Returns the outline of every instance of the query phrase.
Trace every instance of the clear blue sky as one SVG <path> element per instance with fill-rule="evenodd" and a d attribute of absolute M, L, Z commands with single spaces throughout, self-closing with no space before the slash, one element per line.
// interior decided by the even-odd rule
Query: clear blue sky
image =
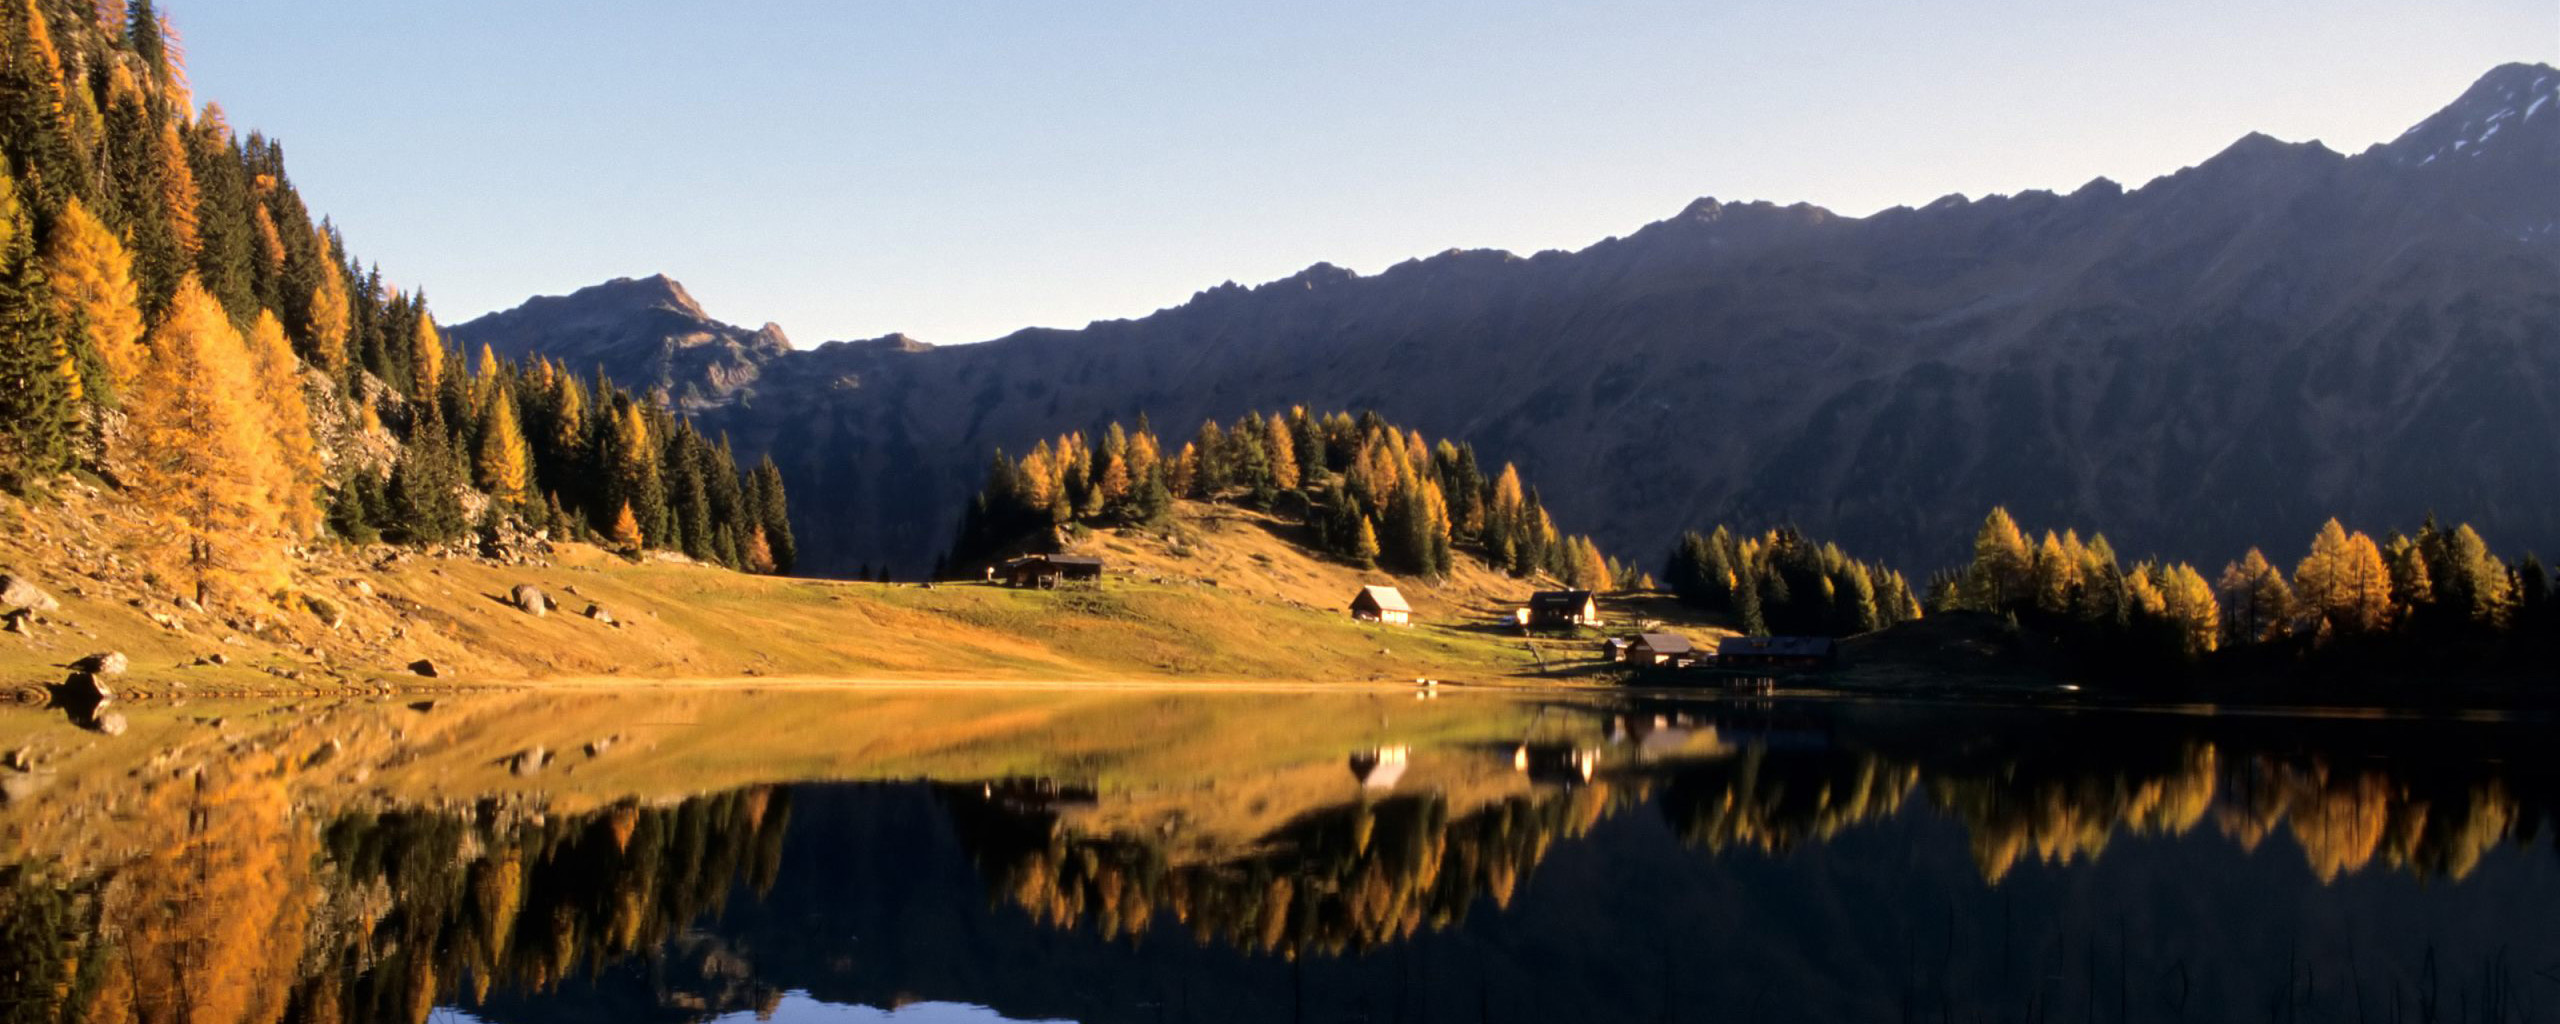
<path fill-rule="evenodd" d="M 2356 152 L 2425 117 L 2499 62 L 2560 60 L 2560 4 L 2550 0 L 2062 0 L 1571 2 L 1337 0 L 1126 2 L 528 0 L 162 0 L 182 35 L 199 99 L 221 102 L 234 124 L 281 137 L 302 192 L 398 283 L 423 286 L 446 322 L 616 276 L 670 273 L 723 320 L 781 323 L 799 345 L 901 331 L 941 344 L 1148 313 L 1223 280 L 1259 283 L 1325 260 L 1366 273 L 1450 247 L 1577 248 L 1670 215 L 1696 196 L 1814 202 L 1851 215 L 1961 193 L 2071 188 L 2101 174 L 2132 186 L 2206 157 L 2252 129 Z"/>

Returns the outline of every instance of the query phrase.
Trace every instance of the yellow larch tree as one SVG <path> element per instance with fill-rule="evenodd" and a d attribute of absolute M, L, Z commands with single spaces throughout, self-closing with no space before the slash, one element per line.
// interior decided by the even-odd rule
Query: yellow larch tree
<path fill-rule="evenodd" d="M 279 515 L 269 500 L 269 482 L 276 479 L 274 443 L 256 403 L 258 376 L 244 341 L 217 302 L 190 276 L 182 280 L 166 317 L 150 336 L 149 355 L 128 406 L 131 453 L 129 478 L 136 501 L 163 526 L 143 540 L 145 557 L 186 581 L 199 601 L 267 593 L 280 577 Z"/>
<path fill-rule="evenodd" d="M 66 204 L 46 245 L 45 269 L 58 311 L 66 320 L 75 316 L 85 323 L 90 348 L 98 354 L 119 394 L 126 392 L 141 371 L 144 353 L 139 344 L 144 332 L 137 285 L 132 276 L 132 257 L 117 237 L 75 197 Z"/>
<path fill-rule="evenodd" d="M 2234 644 L 2271 641 L 2285 636 L 2292 628 L 2293 595 L 2281 571 L 2269 564 L 2259 549 L 2252 547 L 2240 561 L 2227 565 L 2219 581 L 2219 601 L 2225 612 L 2226 637 Z"/>
<path fill-rule="evenodd" d="M 1294 490 L 1300 485 L 1301 476 L 1294 442 L 1287 417 L 1273 416 L 1267 422 L 1266 452 L 1270 463 L 1274 486 L 1283 491 Z"/>
<path fill-rule="evenodd" d="M 628 553 L 637 554 L 643 546 L 644 539 L 631 505 L 626 501 L 621 505 L 608 533 L 609 538 L 615 548 Z"/>
<path fill-rule="evenodd" d="M 2199 572 L 2190 565 L 2182 563 L 2165 571 L 2161 589 L 2169 619 L 2179 630 L 2184 652 L 2191 657 L 2215 651 L 2222 631 L 2220 608 L 2212 587 Z"/>
<path fill-rule="evenodd" d="M 308 340 L 317 365 L 335 379 L 347 369 L 346 342 L 351 329 L 351 306 L 346 284 L 338 269 L 332 242 L 327 232 L 315 229 L 322 272 L 310 300 L 311 336 Z"/>
<path fill-rule="evenodd" d="M 2302 614 L 2327 623 L 2334 632 L 2366 632 L 2382 627 L 2390 613 L 2390 574 L 2377 545 L 2362 532 L 2349 533 L 2334 517 L 2324 524 L 2307 555 L 2295 568 L 2293 592 Z"/>
<path fill-rule="evenodd" d="M 2341 582 L 2342 611 L 2348 621 L 2356 630 L 2369 632 L 2382 628 L 2389 620 L 2391 612 L 2391 580 L 2389 571 L 2378 546 L 2368 535 L 2358 531 L 2349 535 Z"/>
<path fill-rule="evenodd" d="M 1993 611 L 2004 610 L 2013 602 L 2025 596 L 2033 584 L 2034 550 L 2018 525 L 2004 507 L 1995 507 L 1987 516 L 1977 533 L 1974 558 L 1965 584 L 1974 608 Z"/>
<path fill-rule="evenodd" d="M 533 479 L 530 448 L 520 429 L 515 411 L 515 400 L 501 388 L 490 385 L 489 406 L 475 459 L 475 481 L 496 500 L 521 508 L 531 499 Z"/>
<path fill-rule="evenodd" d="M 270 312 L 262 310 L 245 338 L 266 406 L 264 420 L 276 457 L 270 461 L 269 500 L 289 534 L 300 539 L 316 534 L 323 521 L 322 491 L 326 481 L 300 376 L 302 364 L 293 352 L 280 321 Z"/>
<path fill-rule="evenodd" d="M 163 212 L 184 258 L 192 264 L 199 252 L 200 240 L 198 225 L 199 194 L 183 141 L 174 122 L 165 122 L 154 146 Z"/>
<path fill-rule="evenodd" d="M 432 401 L 442 380 L 446 347 L 431 317 L 421 313 L 418 318 L 417 325 L 410 339 L 412 372 L 415 385 L 413 399 Z"/>
<path fill-rule="evenodd" d="M 766 533 L 762 525 L 757 525 L 751 528 L 743 560 L 750 573 L 769 574 L 775 570 L 776 565 Z"/>
<path fill-rule="evenodd" d="M 1186 442 L 1171 462 L 1167 474 L 1169 490 L 1177 498 L 1193 498 L 1197 480 L 1199 458 L 1196 442 Z"/>

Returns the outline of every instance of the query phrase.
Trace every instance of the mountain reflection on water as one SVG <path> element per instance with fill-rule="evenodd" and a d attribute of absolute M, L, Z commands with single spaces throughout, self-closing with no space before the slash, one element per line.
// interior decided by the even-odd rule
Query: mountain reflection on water
<path fill-rule="evenodd" d="M 0 808 L 15 854 L 0 875 L 0 1020 L 237 1021 L 693 1021 L 736 1015 L 792 1020 L 2155 1020 L 2560 1019 L 2560 892 L 2549 725 L 2083 713 L 1827 703 L 1524 702 L 1474 695 L 1421 706 L 1365 695 L 954 697 L 808 694 L 691 697 L 683 706 L 456 701 L 426 714 L 388 705 L 270 710 L 253 736 L 224 719 L 213 761 L 171 712 L 171 742 Z M 633 737 L 520 777 L 501 754 L 531 722 L 618 720 Z M 823 710 L 839 724 L 797 733 L 781 725 Z M 643 740 L 650 717 L 684 721 Z"/>

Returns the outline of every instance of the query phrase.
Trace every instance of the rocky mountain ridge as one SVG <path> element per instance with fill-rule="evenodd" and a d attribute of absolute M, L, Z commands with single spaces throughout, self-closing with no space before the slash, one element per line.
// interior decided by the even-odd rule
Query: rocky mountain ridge
<path fill-rule="evenodd" d="M 1323 264 L 1260 286 L 1221 285 L 1153 315 L 939 349 L 898 337 L 790 351 L 775 328 L 749 333 L 621 281 L 454 328 L 457 340 L 604 366 L 617 380 L 665 389 L 751 454 L 773 451 L 803 502 L 802 564 L 822 573 L 869 561 L 915 573 L 931 562 L 991 451 L 1145 412 L 1168 435 L 1259 407 L 1372 407 L 1427 432 L 1472 440 L 1489 462 L 1514 461 L 1543 484 L 1559 523 L 1619 550 L 1651 554 L 1689 525 L 1794 523 L 1917 571 L 1957 558 L 1984 508 L 2005 503 L 2027 524 L 2105 531 L 2122 551 L 2220 563 L 2251 544 L 2289 555 L 2330 514 L 2381 530 L 2432 512 L 2473 522 L 2504 548 L 2560 551 L 2560 109 L 2560 71 L 2521 63 L 2495 69 L 2442 112 L 2355 157 L 2253 133 L 2198 165 L 2129 190 L 2101 178 L 2075 190 L 1942 200 L 1853 219 L 1812 206 L 1699 200 L 1673 217 L 1574 252 L 1449 251 L 1366 276 Z"/>

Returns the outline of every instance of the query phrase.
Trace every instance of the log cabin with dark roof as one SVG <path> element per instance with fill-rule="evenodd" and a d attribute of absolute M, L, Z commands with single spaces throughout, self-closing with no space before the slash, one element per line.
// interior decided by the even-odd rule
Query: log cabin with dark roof
<path fill-rule="evenodd" d="M 1598 626 L 1600 621 L 1595 592 L 1587 590 L 1541 591 L 1532 595 L 1527 606 L 1527 627 L 1534 629 L 1563 629 L 1584 626 Z"/>
<path fill-rule="evenodd" d="M 1718 668 L 1762 668 L 1819 669 L 1832 667 L 1838 661 L 1838 644 L 1834 639 L 1823 637 L 1753 637 L 1735 636 L 1722 639 L 1715 659 Z"/>
<path fill-rule="evenodd" d="M 1104 565 L 1102 558 L 1094 556 L 1053 554 L 1028 556 L 1007 561 L 996 570 L 995 576 L 1007 586 L 1019 588 L 1054 589 L 1062 583 L 1099 583 Z"/>
<path fill-rule="evenodd" d="M 1684 636 L 1668 633 L 1642 633 L 1628 642 L 1626 648 L 1626 661 L 1641 666 L 1667 666 L 1677 668 L 1685 668 L 1694 663 L 1698 655 L 1695 645 Z"/>

